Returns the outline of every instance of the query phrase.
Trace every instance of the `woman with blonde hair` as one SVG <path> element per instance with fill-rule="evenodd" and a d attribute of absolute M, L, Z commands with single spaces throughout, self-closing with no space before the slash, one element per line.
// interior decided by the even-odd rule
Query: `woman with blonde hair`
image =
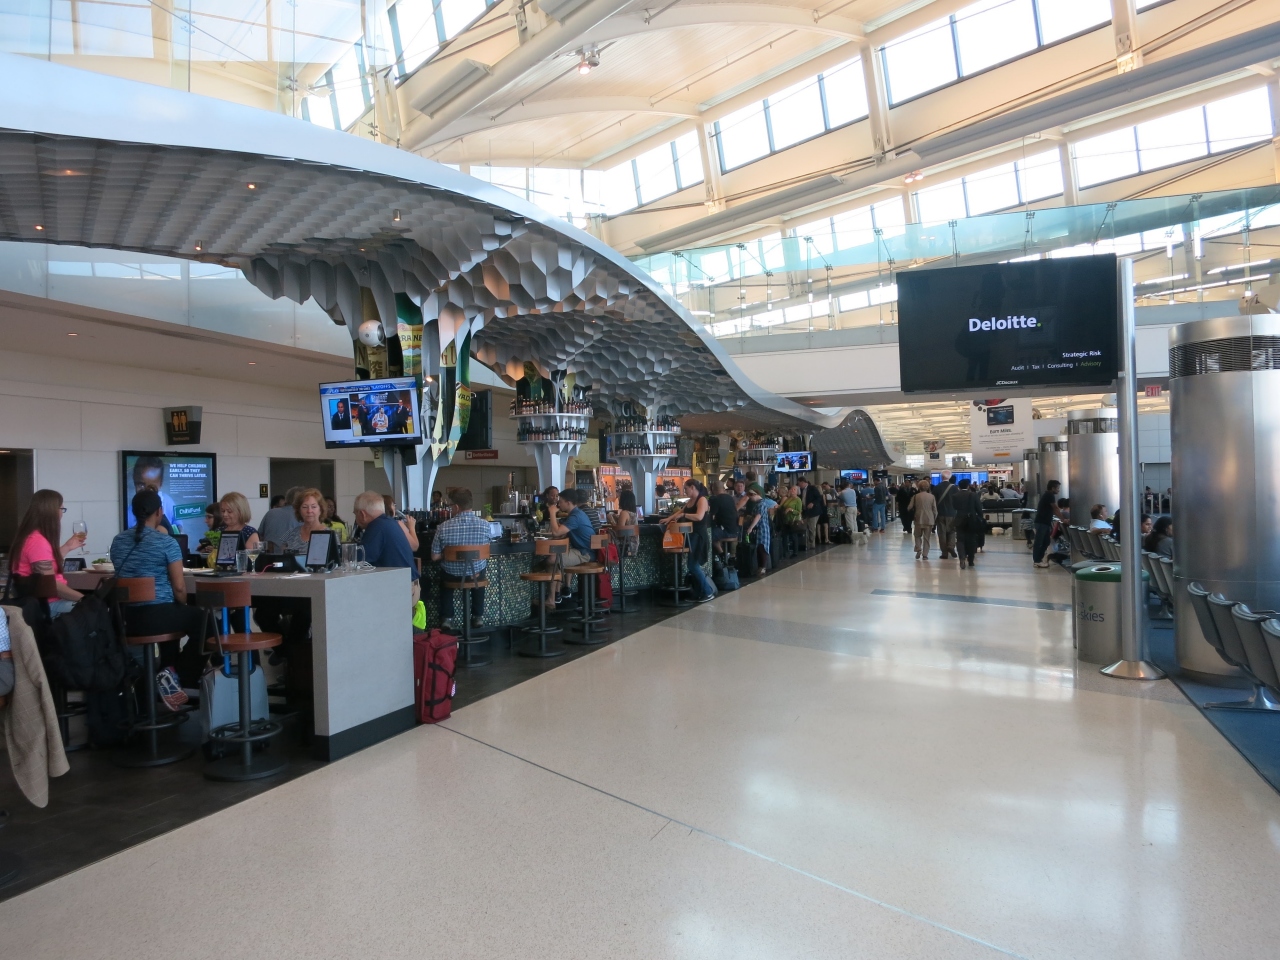
<path fill-rule="evenodd" d="M 936 499 L 931 491 L 929 479 L 922 479 L 917 482 L 917 492 L 910 502 L 909 508 L 912 512 L 915 547 L 916 560 L 927 560 L 931 542 L 931 536 L 938 516 Z"/>
<path fill-rule="evenodd" d="M 246 550 L 260 543 L 256 528 L 249 525 L 251 514 L 249 503 L 245 496 L 238 492 L 228 492 L 219 501 L 219 512 L 222 519 L 222 536 L 236 535 L 237 539 L 237 550 Z"/>

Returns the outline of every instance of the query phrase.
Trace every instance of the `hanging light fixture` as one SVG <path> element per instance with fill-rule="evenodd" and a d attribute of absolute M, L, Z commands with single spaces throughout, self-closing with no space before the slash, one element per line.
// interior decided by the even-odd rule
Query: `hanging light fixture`
<path fill-rule="evenodd" d="M 585 46 L 578 51 L 580 58 L 577 70 L 580 75 L 585 75 L 589 73 L 600 64 L 600 59 L 598 47 L 594 45 Z"/>

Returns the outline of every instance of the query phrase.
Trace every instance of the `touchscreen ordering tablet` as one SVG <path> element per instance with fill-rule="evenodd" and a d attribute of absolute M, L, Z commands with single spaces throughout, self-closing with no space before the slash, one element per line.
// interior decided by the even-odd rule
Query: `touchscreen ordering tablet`
<path fill-rule="evenodd" d="M 315 531 L 311 533 L 306 554 L 305 564 L 307 568 L 323 568 L 328 566 L 332 559 L 336 559 L 336 535 L 334 531 L 329 530 L 325 531 Z"/>
<path fill-rule="evenodd" d="M 239 540 L 238 533 L 224 533 L 219 540 L 216 565 L 234 566 Z"/>

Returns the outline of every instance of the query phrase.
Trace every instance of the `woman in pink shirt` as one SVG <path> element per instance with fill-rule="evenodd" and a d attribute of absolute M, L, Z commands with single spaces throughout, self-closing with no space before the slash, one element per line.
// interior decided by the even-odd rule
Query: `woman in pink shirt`
<path fill-rule="evenodd" d="M 65 511 L 61 494 L 52 490 L 38 490 L 33 495 L 28 508 L 19 526 L 9 554 L 10 575 L 14 577 L 55 574 L 58 599 L 50 601 L 50 612 L 55 617 L 69 611 L 83 595 L 68 586 L 62 571 L 63 557 L 71 551 L 82 548 L 86 535 L 80 534 L 72 537 L 58 547 L 53 546 L 60 539 L 62 516 Z"/>

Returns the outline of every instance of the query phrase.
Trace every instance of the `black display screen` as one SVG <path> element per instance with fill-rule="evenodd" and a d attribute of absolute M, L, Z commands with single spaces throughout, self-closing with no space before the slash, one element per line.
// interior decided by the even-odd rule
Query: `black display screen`
<path fill-rule="evenodd" d="M 897 277 L 901 387 L 905 393 L 952 391 L 1034 386 L 1107 386 L 1115 380 L 1118 372 L 1119 330 L 1116 257 L 1105 255 L 901 272 Z"/>

